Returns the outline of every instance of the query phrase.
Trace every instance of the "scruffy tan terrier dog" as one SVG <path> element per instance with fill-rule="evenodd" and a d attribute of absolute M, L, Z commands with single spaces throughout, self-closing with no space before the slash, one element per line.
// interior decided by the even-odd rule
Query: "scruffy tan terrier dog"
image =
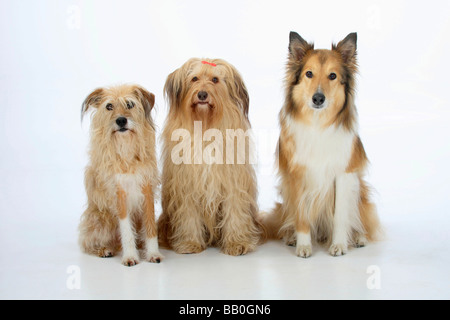
<path fill-rule="evenodd" d="M 259 241 L 261 232 L 259 223 L 256 219 L 257 210 L 257 189 L 255 173 L 250 160 L 250 147 L 245 143 L 251 139 L 249 132 L 250 124 L 248 119 L 249 99 L 248 92 L 238 71 L 230 64 L 222 60 L 204 60 L 193 58 L 188 61 L 180 68 L 168 76 L 165 86 L 165 92 L 170 105 L 168 117 L 162 135 L 163 145 L 162 204 L 163 211 L 158 221 L 159 236 L 162 244 L 171 248 L 178 253 L 197 253 L 203 251 L 208 246 L 219 246 L 225 254 L 236 256 L 245 254 L 255 249 Z"/>
<path fill-rule="evenodd" d="M 79 242 L 82 249 L 87 253 L 103 257 L 112 257 L 122 249 L 123 253 L 122 263 L 127 266 L 135 266 L 139 261 L 139 253 L 137 249 L 145 244 L 145 260 L 158 264 L 164 257 L 159 253 L 154 207 L 154 192 L 158 185 L 158 177 L 155 150 L 155 131 L 151 113 L 155 100 L 154 95 L 138 85 L 122 85 L 114 87 L 97 89 L 88 96 L 82 106 L 82 116 L 92 108 L 96 109 L 92 115 L 90 161 L 85 173 L 85 185 L 88 198 L 88 206 L 82 217 L 79 229 Z"/>

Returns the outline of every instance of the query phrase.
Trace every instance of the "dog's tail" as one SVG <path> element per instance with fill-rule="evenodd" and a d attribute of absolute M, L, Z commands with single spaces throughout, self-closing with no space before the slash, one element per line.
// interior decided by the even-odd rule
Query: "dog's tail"
<path fill-rule="evenodd" d="M 277 203 L 274 209 L 270 212 L 259 212 L 258 220 L 263 227 L 263 233 L 262 237 L 267 240 L 272 239 L 280 239 L 280 231 L 282 224 L 282 208 L 280 203 Z"/>

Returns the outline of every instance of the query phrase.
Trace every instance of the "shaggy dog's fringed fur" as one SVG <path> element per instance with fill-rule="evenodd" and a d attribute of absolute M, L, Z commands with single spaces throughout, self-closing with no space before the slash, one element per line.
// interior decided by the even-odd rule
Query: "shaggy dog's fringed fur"
<path fill-rule="evenodd" d="M 228 130 L 241 130 L 245 132 L 251 128 L 248 118 L 249 100 L 247 90 L 239 73 L 233 66 L 222 60 L 203 60 L 194 58 L 188 61 L 180 68 L 168 76 L 165 86 L 165 93 L 170 106 L 168 117 L 163 132 L 162 214 L 159 219 L 158 226 L 161 244 L 170 247 L 178 253 L 197 253 L 203 251 L 208 246 L 219 246 L 225 254 L 236 256 L 245 254 L 255 249 L 260 239 L 261 227 L 257 220 L 257 188 L 254 168 L 249 162 L 249 147 L 240 150 L 233 139 L 234 153 L 227 152 L 230 145 L 225 146 Z M 195 128 L 196 124 L 203 134 L 212 129 L 216 140 L 204 136 L 196 137 Z M 209 150 L 213 142 L 217 144 L 218 135 L 223 137 L 222 149 Z M 180 138 L 189 140 L 187 149 L 179 150 Z M 174 150 L 177 155 L 185 160 L 181 163 L 174 163 Z M 208 155 L 216 160 L 206 164 Z M 243 156 L 246 160 L 242 165 L 238 162 Z M 201 139 L 196 146 L 195 138 Z M 203 156 L 198 154 L 203 151 Z"/>
<path fill-rule="evenodd" d="M 123 85 L 114 87 L 97 89 L 88 96 L 82 105 L 82 116 L 93 108 L 91 127 L 90 162 L 85 171 L 85 185 L 88 198 L 88 206 L 82 217 L 79 229 L 79 242 L 82 249 L 87 253 L 103 257 L 111 257 L 121 250 L 123 251 L 122 263 L 127 266 L 135 266 L 139 261 L 139 254 L 136 248 L 145 246 L 145 259 L 151 262 L 160 262 L 164 257 L 159 253 L 154 207 L 154 194 L 158 184 L 158 179 L 155 149 L 155 131 L 150 112 L 154 105 L 154 95 L 137 85 Z"/>

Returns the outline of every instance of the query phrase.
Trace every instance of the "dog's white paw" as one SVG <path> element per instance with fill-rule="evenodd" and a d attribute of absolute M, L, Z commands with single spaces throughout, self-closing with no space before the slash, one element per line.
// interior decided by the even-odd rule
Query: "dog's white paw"
<path fill-rule="evenodd" d="M 296 237 L 296 255 L 302 258 L 307 258 L 311 256 L 312 252 L 311 236 L 309 232 L 307 233 L 301 232 L 297 232 Z"/>
<path fill-rule="evenodd" d="M 150 252 L 152 253 L 147 253 L 147 255 L 146 260 L 151 263 L 160 263 L 165 257 L 159 252 Z"/>
<path fill-rule="evenodd" d="M 336 256 L 341 256 L 346 254 L 348 249 L 347 246 L 348 245 L 340 244 L 332 244 L 329 250 L 329 253 L 333 256 L 338 257 Z"/>
<path fill-rule="evenodd" d="M 124 266 L 131 267 L 136 265 L 139 264 L 139 259 L 136 257 L 130 256 L 132 257 L 123 257 L 122 259 L 122 263 Z"/>
<path fill-rule="evenodd" d="M 296 254 L 298 257 L 305 258 L 309 258 L 312 254 L 312 247 L 309 245 L 298 245 L 296 248 Z"/>
<path fill-rule="evenodd" d="M 355 247 L 358 248 L 365 247 L 368 243 L 368 242 L 367 238 L 363 235 L 358 235 L 355 239 Z"/>

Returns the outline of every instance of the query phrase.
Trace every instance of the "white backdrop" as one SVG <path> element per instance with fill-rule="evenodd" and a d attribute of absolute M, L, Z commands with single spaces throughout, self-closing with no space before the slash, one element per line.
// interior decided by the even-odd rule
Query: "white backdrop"
<path fill-rule="evenodd" d="M 269 210 L 277 199 L 274 169 L 274 152 L 278 135 L 278 113 L 283 102 L 282 84 L 290 30 L 295 31 L 321 48 L 328 48 L 351 32 L 358 32 L 359 71 L 357 96 L 362 140 L 372 164 L 368 179 L 377 191 L 376 198 L 382 221 L 417 220 L 417 224 L 431 223 L 421 236 L 425 242 L 439 234 L 448 239 L 450 180 L 450 125 L 449 76 L 450 2 L 433 0 L 428 2 L 399 0 L 347 1 L 260 1 L 240 0 L 218 1 L 124 1 L 88 0 L 2 1 L 0 5 L 0 151 L 0 249 L 22 251 L 17 239 L 25 239 L 35 245 L 50 245 L 57 241 L 76 242 L 76 228 L 86 200 L 83 184 L 83 169 L 87 162 L 88 122 L 80 123 L 81 102 L 95 87 L 128 82 L 141 84 L 156 95 L 156 109 L 153 114 L 160 132 L 167 112 L 162 90 L 167 75 L 191 57 L 223 58 L 233 64 L 242 73 L 250 94 L 250 118 L 257 137 L 259 154 L 258 175 L 260 191 L 259 203 L 262 210 Z M 0 267 L 12 257 L 0 254 Z"/>

